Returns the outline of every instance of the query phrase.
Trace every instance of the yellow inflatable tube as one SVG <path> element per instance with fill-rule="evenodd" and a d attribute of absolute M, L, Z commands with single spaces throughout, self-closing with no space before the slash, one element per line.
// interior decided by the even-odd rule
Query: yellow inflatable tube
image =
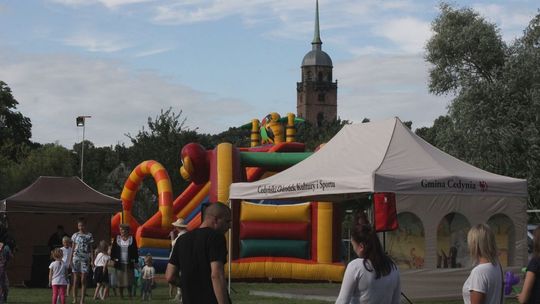
<path fill-rule="evenodd" d="M 237 279 L 249 278 L 250 279 L 256 278 L 263 279 L 288 279 L 318 281 L 326 281 L 341 282 L 345 270 L 345 266 L 340 264 L 321 264 L 299 263 L 267 261 L 263 262 L 236 263 L 234 261 L 231 266 L 231 272 L 232 278 Z"/>
<path fill-rule="evenodd" d="M 267 205 L 255 204 L 247 202 L 241 202 L 241 208 L 240 221 L 277 221 L 284 222 L 288 221 L 305 222 L 310 222 L 311 215 L 310 212 L 310 204 L 306 203 L 291 205 Z"/>

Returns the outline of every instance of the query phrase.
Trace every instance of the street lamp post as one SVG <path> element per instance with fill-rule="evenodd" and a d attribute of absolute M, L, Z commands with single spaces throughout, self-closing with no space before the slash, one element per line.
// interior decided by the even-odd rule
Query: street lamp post
<path fill-rule="evenodd" d="M 81 145 L 82 143 L 81 150 L 81 163 L 80 167 L 81 180 L 85 181 L 84 180 L 84 175 L 83 171 L 84 161 L 84 150 L 85 130 L 85 122 L 86 118 L 91 118 L 91 116 L 78 116 L 76 119 L 76 123 L 77 127 L 82 127 L 83 129 L 83 133 L 82 140 Z"/>

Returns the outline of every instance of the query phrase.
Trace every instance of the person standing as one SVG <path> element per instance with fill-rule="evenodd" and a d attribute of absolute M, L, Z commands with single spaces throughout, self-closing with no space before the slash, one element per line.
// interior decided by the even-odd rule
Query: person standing
<path fill-rule="evenodd" d="M 109 246 L 106 241 L 102 240 L 99 245 L 96 251 L 97 255 L 94 261 L 94 279 L 96 286 L 93 298 L 94 300 L 99 299 L 104 300 L 107 292 L 108 292 L 108 280 L 107 265 L 111 257 L 108 254 Z"/>
<path fill-rule="evenodd" d="M 152 255 L 149 253 L 144 257 L 145 265 L 141 270 L 142 284 L 143 288 L 142 293 L 142 300 L 147 301 L 151 300 L 152 296 L 152 289 L 155 285 L 155 269 L 153 265 Z"/>
<path fill-rule="evenodd" d="M 10 247 L 2 240 L 0 243 L 0 304 L 7 303 L 7 296 L 9 287 L 9 283 L 6 269 L 8 261 L 13 257 Z"/>
<path fill-rule="evenodd" d="M 115 264 L 117 284 L 122 299 L 124 296 L 124 289 L 127 288 L 128 292 L 128 297 L 131 298 L 132 294 L 132 288 L 134 280 L 134 270 L 138 261 L 138 249 L 135 238 L 130 233 L 130 226 L 127 224 L 120 224 L 120 235 L 117 235 L 112 244 L 111 251 L 111 258 Z"/>
<path fill-rule="evenodd" d="M 172 223 L 173 229 L 170 233 L 169 236 L 171 240 L 171 255 L 172 253 L 172 248 L 174 248 L 175 243 L 178 238 L 182 235 L 187 232 L 187 226 L 185 223 L 183 218 L 179 218 L 174 222 Z M 181 288 L 179 287 L 175 287 L 173 284 L 169 283 L 169 297 L 175 301 L 180 301 L 181 299 Z M 173 292 L 176 291 L 174 297 L 173 299 L 173 296 Z M 169 257 L 170 259 L 170 254 Z"/>
<path fill-rule="evenodd" d="M 463 299 L 465 304 L 503 304 L 503 273 L 498 258 L 498 252 L 494 234 L 489 226 L 485 224 L 478 224 L 471 228 L 468 233 L 467 240 L 469 250 L 472 261 L 475 266 L 464 284 L 462 289 Z"/>
<path fill-rule="evenodd" d="M 72 292 L 73 298 L 73 303 L 76 303 L 77 299 L 77 288 L 79 281 L 81 286 L 81 291 L 80 304 L 84 303 L 86 288 L 87 275 L 92 263 L 94 256 L 92 248 L 94 241 L 92 233 L 88 232 L 86 229 L 86 219 L 80 217 L 77 222 L 78 232 L 74 233 L 71 238 L 72 242 L 72 254 L 69 260 L 73 276 Z"/>
<path fill-rule="evenodd" d="M 400 303 L 400 277 L 398 269 L 394 262 L 384 252 L 378 237 L 373 228 L 369 225 L 356 223 L 351 232 L 351 242 L 354 251 L 358 256 L 358 258 L 350 262 L 346 268 L 338 298 L 335 303 L 340 304 L 365 303 L 379 303 L 396 304 Z"/>
<path fill-rule="evenodd" d="M 71 257 L 72 251 L 72 247 L 71 238 L 67 236 L 62 237 L 62 242 L 63 246 L 59 249 L 61 249 L 63 254 L 62 260 L 65 265 L 66 265 L 67 273 L 66 277 L 67 283 L 67 285 L 66 290 L 68 294 L 70 289 L 71 274 L 70 263 L 68 259 Z"/>
<path fill-rule="evenodd" d="M 203 212 L 201 227 L 186 233 L 177 239 L 168 264 L 165 275 L 168 282 L 182 288 L 182 304 L 226 304 L 231 302 L 227 290 L 224 271 L 227 255 L 227 249 L 224 233 L 230 228 L 231 218 L 231 211 L 225 204 L 217 202 L 209 205 Z"/>
<path fill-rule="evenodd" d="M 66 289 L 68 284 L 67 279 L 67 267 L 63 260 L 63 251 L 59 248 L 55 248 L 51 254 L 54 260 L 49 266 L 49 286 L 52 287 L 52 304 L 56 304 L 59 297 L 59 299 L 61 304 L 65 304 L 65 297 Z"/>
<path fill-rule="evenodd" d="M 64 231 L 64 227 L 62 225 L 58 225 L 57 228 L 56 232 L 53 233 L 50 237 L 48 241 L 48 246 L 50 251 L 52 252 L 55 248 L 59 248 L 62 247 L 63 243 L 63 238 L 67 236 L 68 237 L 70 236 Z"/>
<path fill-rule="evenodd" d="M 528 264 L 525 276 L 523 287 L 521 293 L 517 295 L 518 303 L 527 304 L 540 304 L 540 226 L 534 230 L 533 235 L 533 250 L 532 257 Z"/>

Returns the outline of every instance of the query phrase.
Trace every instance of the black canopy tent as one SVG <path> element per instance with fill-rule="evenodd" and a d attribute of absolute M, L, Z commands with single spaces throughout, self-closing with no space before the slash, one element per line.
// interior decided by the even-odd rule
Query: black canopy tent
<path fill-rule="evenodd" d="M 110 239 L 110 218 L 115 213 L 121 211 L 121 200 L 103 194 L 93 189 L 77 177 L 57 177 L 41 176 L 33 184 L 17 193 L 1 201 L 0 211 L 6 215 L 8 220 L 8 230 L 17 242 L 17 251 L 13 260 L 8 266 L 9 275 L 11 283 L 16 285 L 30 282 L 34 285 L 42 285 L 43 275 L 46 283 L 48 270 L 49 252 L 47 241 L 58 225 L 62 225 L 67 233 L 71 234 L 77 230 L 76 222 L 79 217 L 84 217 L 87 221 L 87 230 L 93 233 L 95 242 Z"/>

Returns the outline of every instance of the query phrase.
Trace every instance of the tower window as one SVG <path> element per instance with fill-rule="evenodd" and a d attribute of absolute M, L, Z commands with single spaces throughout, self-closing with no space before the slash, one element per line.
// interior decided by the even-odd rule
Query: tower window
<path fill-rule="evenodd" d="M 323 81 L 323 73 L 322 72 L 318 72 L 318 81 Z"/>
<path fill-rule="evenodd" d="M 324 114 L 323 112 L 319 112 L 317 115 L 317 125 L 318 127 L 322 126 L 324 119 Z"/>
<path fill-rule="evenodd" d="M 311 81 L 313 76 L 311 71 L 307 71 L 306 74 L 306 81 Z"/>

